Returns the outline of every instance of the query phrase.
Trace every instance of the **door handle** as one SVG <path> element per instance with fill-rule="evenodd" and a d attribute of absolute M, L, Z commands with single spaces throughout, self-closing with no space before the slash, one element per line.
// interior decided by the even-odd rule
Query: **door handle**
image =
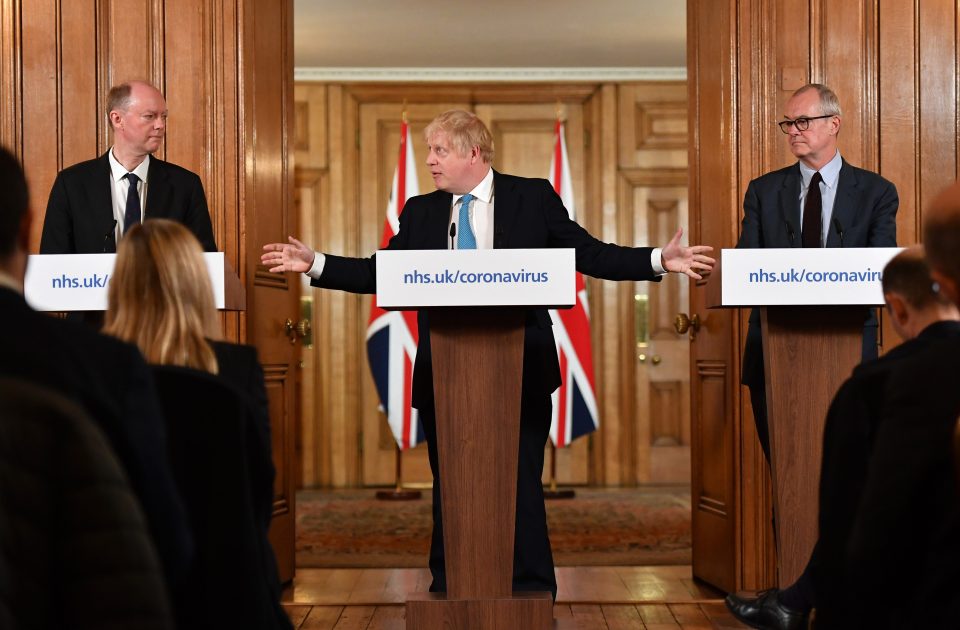
<path fill-rule="evenodd" d="M 674 327 L 678 334 L 684 334 L 689 331 L 690 338 L 694 339 L 701 326 L 701 322 L 698 314 L 694 314 L 691 318 L 685 313 L 679 313 L 674 320 Z"/>
<path fill-rule="evenodd" d="M 295 344 L 297 337 L 303 338 L 307 336 L 311 330 L 311 324 L 309 319 L 302 319 L 295 323 L 289 318 L 285 322 L 285 333 L 290 339 L 290 343 Z"/>

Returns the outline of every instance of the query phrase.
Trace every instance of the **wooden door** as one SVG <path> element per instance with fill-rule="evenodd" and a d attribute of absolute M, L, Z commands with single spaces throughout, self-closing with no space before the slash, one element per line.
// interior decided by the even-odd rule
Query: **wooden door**
<path fill-rule="evenodd" d="M 292 199 L 293 183 L 288 132 L 292 125 L 292 0 L 267 5 L 248 0 L 243 8 L 250 14 L 243 49 L 257 52 L 246 62 L 244 78 L 246 83 L 244 129 L 242 149 L 245 182 L 248 193 L 245 215 L 248 235 L 247 263 L 249 271 L 247 285 L 247 312 L 250 341 L 257 346 L 264 371 L 268 398 L 274 463 L 276 467 L 274 513 L 269 535 L 276 554 L 281 580 L 285 582 L 293 578 L 295 550 L 295 479 L 294 434 L 298 409 L 297 391 L 300 337 L 287 330 L 286 321 L 299 322 L 300 274 L 274 275 L 259 264 L 260 246 L 265 243 L 285 241 L 287 236 L 298 234 Z"/>
<path fill-rule="evenodd" d="M 623 377 L 632 379 L 634 385 L 633 460 L 635 467 L 630 481 L 634 483 L 690 483 L 689 341 L 674 330 L 674 319 L 679 312 L 686 312 L 688 303 L 688 278 L 670 273 L 658 283 L 639 282 L 630 287 L 633 325 L 631 370 Z M 682 225 L 685 230 L 684 242 L 689 243 L 687 189 L 687 96 L 685 83 L 679 82 L 621 85 L 618 95 L 618 206 L 629 241 L 634 246 L 661 246 L 667 243 Z"/>
<path fill-rule="evenodd" d="M 690 309 L 703 322 L 691 344 L 692 474 L 693 575 L 725 590 L 737 589 L 738 543 L 735 474 L 739 434 L 734 418 L 734 396 L 738 375 L 733 310 L 705 311 L 704 292 L 699 281 L 691 292 Z M 710 65 L 700 72 L 698 61 L 729 57 L 733 43 L 728 35 L 731 25 L 729 11 L 719 3 L 704 2 L 692 7 L 688 19 L 688 82 L 691 107 L 690 219 L 691 239 L 718 247 L 731 247 L 736 233 L 737 201 L 730 157 L 735 151 L 733 96 L 729 64 Z M 726 183 L 723 189 L 707 189 L 701 182 Z"/>

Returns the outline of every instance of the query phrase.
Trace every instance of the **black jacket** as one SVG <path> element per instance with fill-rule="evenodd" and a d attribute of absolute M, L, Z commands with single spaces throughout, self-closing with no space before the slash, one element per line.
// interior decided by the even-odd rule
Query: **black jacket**
<path fill-rule="evenodd" d="M 114 338 L 99 334 L 82 325 L 57 319 L 31 309 L 20 294 L 0 286 L 0 375 L 16 377 L 48 387 L 79 404 L 104 433 L 123 467 L 142 506 L 162 560 L 174 598 L 192 559 L 193 545 L 185 513 L 168 463 L 164 425 L 154 385 L 146 364 L 137 348 Z"/>
<path fill-rule="evenodd" d="M 877 174 L 851 165 L 843 161 L 839 174 L 826 247 L 896 247 L 896 214 L 899 202 L 895 186 Z M 801 172 L 798 164 L 768 173 L 750 182 L 743 201 L 744 215 L 737 248 L 786 248 L 801 247 L 800 210 Z M 742 383 L 754 387 L 763 383 L 764 373 L 759 309 L 752 309 L 743 358 Z M 865 358 L 875 357 L 877 318 L 871 308 L 865 315 L 864 342 Z"/>
<path fill-rule="evenodd" d="M 40 254 L 102 253 L 115 251 L 113 232 L 114 219 L 111 190 L 111 174 L 108 153 L 97 158 L 76 164 L 61 171 L 57 176 L 51 190 L 46 211 L 40 247 Z M 193 232 L 206 252 L 217 251 L 207 204 L 200 178 L 194 173 L 176 165 L 151 156 L 147 178 L 148 187 L 144 219 L 163 218 L 180 222 Z"/>
<path fill-rule="evenodd" d="M 600 242 L 570 218 L 559 197 L 546 180 L 517 177 L 494 172 L 494 249 L 537 248 L 576 248 L 576 270 L 587 275 L 610 280 L 655 280 L 650 259 L 652 248 L 631 248 Z M 398 232 L 390 241 L 386 249 L 414 250 L 448 249 L 452 194 L 440 190 L 409 199 L 401 212 Z M 523 367 L 523 395 L 550 393 L 560 385 L 561 378 L 550 316 L 544 308 L 528 312 L 525 330 Z M 310 283 L 314 286 L 364 293 L 374 293 L 376 289 L 375 255 L 365 259 L 349 258 L 327 255 L 321 278 Z M 412 404 L 418 408 L 430 407 L 433 402 L 433 381 L 427 312 L 421 311 L 418 316 L 419 342 L 412 382 Z"/>

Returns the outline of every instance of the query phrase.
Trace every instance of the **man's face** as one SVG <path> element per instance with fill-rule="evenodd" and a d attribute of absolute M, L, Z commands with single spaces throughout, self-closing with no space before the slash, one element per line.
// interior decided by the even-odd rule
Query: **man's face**
<path fill-rule="evenodd" d="M 115 133 L 115 144 L 125 151 L 142 156 L 157 151 L 165 135 L 167 112 L 165 100 L 161 93 L 150 86 L 135 83 L 131 88 L 130 103 L 125 111 L 113 110 L 110 114 Z"/>
<path fill-rule="evenodd" d="M 792 154 L 812 168 L 819 169 L 835 156 L 840 123 L 839 116 L 809 120 L 809 126 L 806 131 L 800 131 L 794 124 L 789 129 L 788 140 Z M 784 119 L 794 120 L 801 118 L 814 118 L 822 115 L 819 94 L 814 88 L 792 97 L 786 104 Z"/>
<path fill-rule="evenodd" d="M 430 170 L 436 188 L 454 194 L 464 194 L 470 192 L 479 182 L 486 173 L 481 167 L 479 151 L 475 146 L 466 156 L 460 156 L 450 142 L 446 133 L 441 131 L 436 133 L 428 139 L 428 152 L 426 163 Z"/>

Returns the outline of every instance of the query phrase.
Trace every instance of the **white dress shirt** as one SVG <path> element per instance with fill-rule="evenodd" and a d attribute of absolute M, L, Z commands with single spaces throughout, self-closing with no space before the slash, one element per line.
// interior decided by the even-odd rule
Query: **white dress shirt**
<path fill-rule="evenodd" d="M 115 236 L 117 244 L 124 233 L 125 221 L 125 211 L 129 188 L 129 181 L 124 176 L 129 172 L 135 174 L 139 179 L 137 186 L 140 201 L 141 221 L 142 223 L 144 209 L 146 205 L 147 185 L 147 176 L 151 157 L 147 155 L 141 163 L 132 171 L 128 171 L 116 160 L 111 147 L 108 156 L 111 172 L 111 191 L 113 215 L 116 220 Z"/>

